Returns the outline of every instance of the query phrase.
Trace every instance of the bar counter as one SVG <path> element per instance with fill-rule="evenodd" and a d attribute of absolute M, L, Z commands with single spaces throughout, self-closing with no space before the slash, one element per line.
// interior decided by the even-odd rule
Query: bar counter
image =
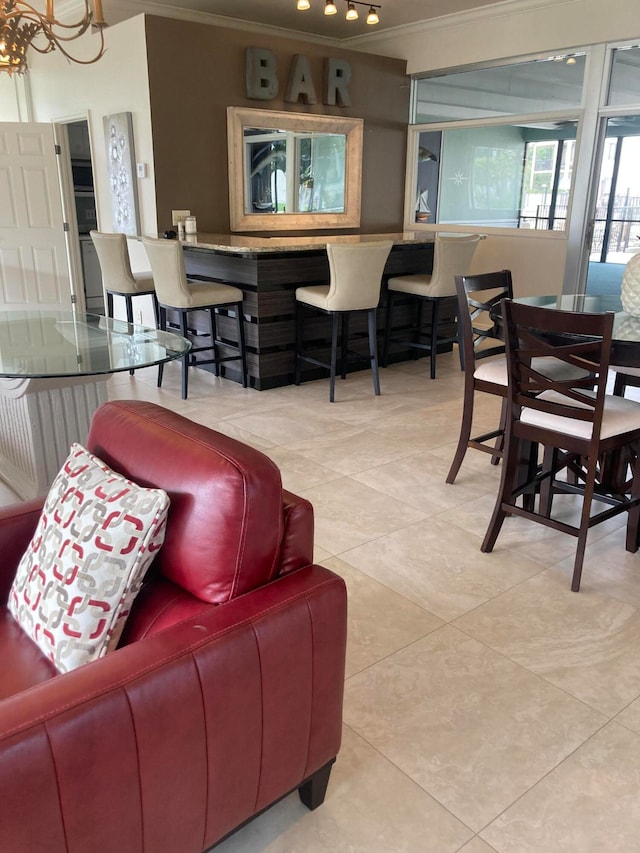
<path fill-rule="evenodd" d="M 185 266 L 189 279 L 215 280 L 234 285 L 243 290 L 248 369 L 250 386 L 261 390 L 293 383 L 295 328 L 295 290 L 297 286 L 326 283 L 330 280 L 326 246 L 328 242 L 349 244 L 392 239 L 393 246 L 384 270 L 382 295 L 378 313 L 378 330 L 381 341 L 384 333 L 387 279 L 394 275 L 432 272 L 434 235 L 426 232 L 402 232 L 387 234 L 327 235 L 323 236 L 265 237 L 200 233 L 183 238 Z M 324 358 L 329 348 L 330 320 L 314 313 L 305 324 L 305 341 L 318 341 L 318 356 Z M 394 329 L 407 328 L 412 319 L 414 302 L 409 298 L 404 306 L 400 305 L 394 313 Z M 231 341 L 235 340 L 233 317 L 222 317 L 219 325 L 222 335 Z M 454 312 L 449 312 L 442 319 L 443 335 L 455 322 Z M 354 333 L 366 331 L 366 320 L 357 316 L 352 323 Z M 324 375 L 321 370 L 310 366 L 303 374 L 303 379 Z M 224 374 L 239 381 L 239 372 L 229 365 Z M 392 360 L 408 359 L 409 352 L 393 351 Z M 193 333 L 197 334 L 207 328 L 205 321 L 200 325 L 196 316 Z M 363 367 L 369 363 L 363 359 Z"/>

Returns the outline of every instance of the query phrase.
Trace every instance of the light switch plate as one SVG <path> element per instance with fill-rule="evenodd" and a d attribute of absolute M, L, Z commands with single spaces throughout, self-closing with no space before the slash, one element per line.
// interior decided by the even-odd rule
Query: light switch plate
<path fill-rule="evenodd" d="M 190 210 L 172 210 L 172 225 L 177 226 L 179 222 L 184 220 L 184 218 L 190 215 Z"/>

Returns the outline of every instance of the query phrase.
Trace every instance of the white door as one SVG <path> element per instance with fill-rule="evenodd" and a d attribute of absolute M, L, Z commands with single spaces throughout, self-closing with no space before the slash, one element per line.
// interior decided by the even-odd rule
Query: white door
<path fill-rule="evenodd" d="M 71 305 L 71 286 L 53 125 L 29 123 L 0 123 L 0 257 L 0 310 L 20 309 L 26 306 L 47 309 L 69 309 Z"/>

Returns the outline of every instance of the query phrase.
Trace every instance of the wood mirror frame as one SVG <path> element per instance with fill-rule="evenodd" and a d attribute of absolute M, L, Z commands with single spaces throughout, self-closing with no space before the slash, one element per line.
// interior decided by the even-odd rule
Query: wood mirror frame
<path fill-rule="evenodd" d="M 230 231 L 281 231 L 347 228 L 360 227 L 361 205 L 363 120 L 359 119 L 232 107 L 227 107 L 227 120 L 229 175 Z M 322 133 L 344 134 L 346 138 L 345 188 L 345 201 L 344 212 L 272 212 L 266 213 L 254 212 L 246 213 L 245 205 L 244 131 L 245 127 Z"/>

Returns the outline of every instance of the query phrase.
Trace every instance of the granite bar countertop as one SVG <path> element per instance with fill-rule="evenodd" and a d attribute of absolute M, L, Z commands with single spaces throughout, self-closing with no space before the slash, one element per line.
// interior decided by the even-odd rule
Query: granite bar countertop
<path fill-rule="evenodd" d="M 407 232 L 376 234 L 341 234 L 318 236 L 313 235 L 261 237 L 236 235 L 211 234 L 199 232 L 194 235 L 188 235 L 180 241 L 184 246 L 213 251 L 229 253 L 266 253 L 323 249 L 329 243 L 355 244 L 373 241 L 392 240 L 395 245 L 425 243 L 433 243 L 435 234 L 428 232 Z"/>

